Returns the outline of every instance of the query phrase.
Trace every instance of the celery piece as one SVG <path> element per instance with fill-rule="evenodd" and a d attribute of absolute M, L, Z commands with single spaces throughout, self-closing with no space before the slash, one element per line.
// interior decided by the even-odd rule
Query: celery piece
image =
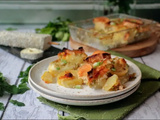
<path fill-rule="evenodd" d="M 101 65 L 103 63 L 101 62 L 96 62 L 93 64 L 93 68 L 95 68 Z"/>
<path fill-rule="evenodd" d="M 78 89 L 82 89 L 82 85 L 77 85 L 73 88 Z"/>

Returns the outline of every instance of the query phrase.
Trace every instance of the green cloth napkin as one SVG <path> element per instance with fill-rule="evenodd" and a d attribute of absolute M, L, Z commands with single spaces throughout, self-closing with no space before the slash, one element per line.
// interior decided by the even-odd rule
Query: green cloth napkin
<path fill-rule="evenodd" d="M 142 81 L 140 86 L 137 91 L 128 97 L 124 99 L 117 102 L 112 103 L 104 105 L 86 107 L 82 106 L 74 106 L 59 104 L 52 101 L 46 99 L 42 97 L 38 97 L 38 98 L 41 102 L 59 110 L 62 111 L 69 113 L 70 113 L 70 117 L 60 116 L 60 118 L 65 119 L 78 119 L 82 118 L 87 119 L 121 119 L 125 117 L 128 114 L 135 108 L 145 101 L 148 97 L 155 93 L 160 87 L 160 83 L 159 80 L 160 76 L 160 72 L 150 67 L 136 61 L 131 58 L 125 56 L 116 52 L 111 51 L 107 51 L 109 52 L 113 55 L 117 55 L 118 56 L 123 57 L 131 61 L 137 65 L 141 70 L 142 74 Z"/>

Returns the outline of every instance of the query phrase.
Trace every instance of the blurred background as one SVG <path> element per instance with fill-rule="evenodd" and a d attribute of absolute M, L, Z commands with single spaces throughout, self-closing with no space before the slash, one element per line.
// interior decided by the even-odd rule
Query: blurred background
<path fill-rule="evenodd" d="M 159 22 L 160 22 L 160 0 L 1 0 L 0 3 L 0 24 L 45 24 L 54 19 L 58 17 L 61 17 L 65 19 L 67 18 L 73 21 L 96 17 L 97 16 L 101 16 L 113 13 L 124 13 L 136 16 L 155 20 Z"/>

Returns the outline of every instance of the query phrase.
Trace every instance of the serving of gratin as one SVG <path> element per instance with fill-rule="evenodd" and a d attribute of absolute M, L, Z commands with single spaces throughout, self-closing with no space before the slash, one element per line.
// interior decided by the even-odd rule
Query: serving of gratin
<path fill-rule="evenodd" d="M 83 86 L 87 86 L 94 89 L 102 89 L 106 91 L 114 91 L 121 90 L 125 88 L 125 83 L 131 80 L 135 77 L 135 73 L 129 73 L 129 66 L 124 58 L 114 57 L 113 59 L 110 54 L 106 52 L 102 51 L 96 51 L 90 55 L 88 56 L 85 52 L 82 47 L 76 50 L 71 50 L 64 48 L 62 52 L 58 53 L 58 59 L 50 63 L 47 70 L 45 71 L 41 77 L 42 80 L 47 84 L 57 84 L 64 87 L 68 88 L 79 89 L 83 89 Z"/>

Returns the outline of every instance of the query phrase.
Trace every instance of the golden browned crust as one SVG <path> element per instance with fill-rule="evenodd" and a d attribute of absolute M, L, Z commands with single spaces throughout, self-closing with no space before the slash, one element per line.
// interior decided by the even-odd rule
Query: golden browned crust
<path fill-rule="evenodd" d="M 59 79 L 73 79 L 74 77 L 71 72 L 67 72 L 63 75 L 65 76 L 60 76 Z"/>
<path fill-rule="evenodd" d="M 97 17 L 93 19 L 93 21 L 94 23 L 99 22 L 101 22 L 105 24 L 105 23 L 109 23 L 111 21 L 106 17 Z"/>
<path fill-rule="evenodd" d="M 89 63 L 93 63 L 97 62 L 102 61 L 105 59 L 111 59 L 111 55 L 108 53 L 101 53 L 99 54 L 95 54 L 88 57 L 87 57 L 85 61 Z"/>
<path fill-rule="evenodd" d="M 60 58 L 65 57 L 69 55 L 76 55 L 81 54 L 85 54 L 83 47 L 81 47 L 76 50 L 70 50 L 66 48 L 63 48 L 62 52 L 58 53 L 58 57 Z"/>
<path fill-rule="evenodd" d="M 96 79 L 97 81 L 99 77 L 102 77 L 107 74 L 108 71 L 109 73 L 109 69 L 107 67 L 107 60 L 108 62 L 107 58 L 104 62 L 103 60 L 103 63 L 99 66 L 95 68 L 93 68 L 87 73 L 88 83 L 89 85 L 93 83 L 92 82 L 96 81 Z"/>

